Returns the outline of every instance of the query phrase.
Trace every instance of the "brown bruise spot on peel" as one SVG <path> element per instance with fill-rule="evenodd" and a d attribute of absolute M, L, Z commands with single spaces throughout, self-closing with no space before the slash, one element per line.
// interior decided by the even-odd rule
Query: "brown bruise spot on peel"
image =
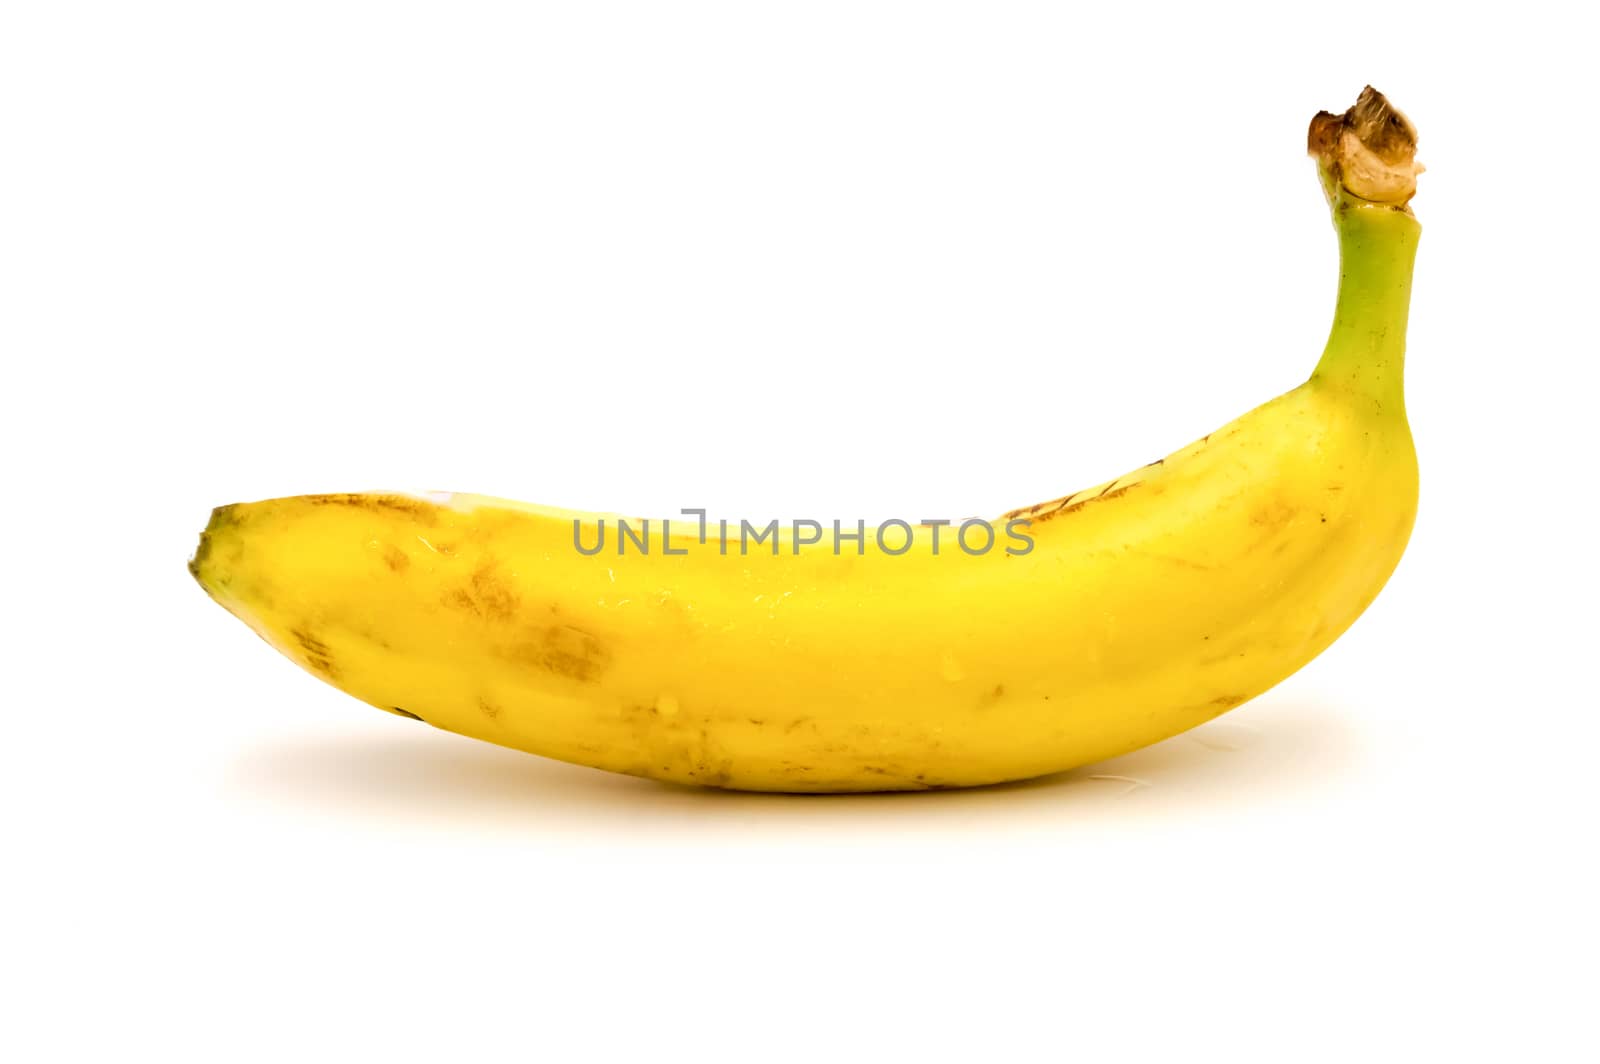
<path fill-rule="evenodd" d="M 445 606 L 463 611 L 492 622 L 504 622 L 512 620 L 518 613 L 522 605 L 520 596 L 499 572 L 499 561 L 489 558 L 477 567 L 464 585 L 445 591 L 440 599 Z"/>
<path fill-rule="evenodd" d="M 927 782 L 923 774 L 910 775 L 891 767 L 875 765 L 862 765 L 860 771 L 864 774 L 884 778 L 884 786 L 856 787 L 857 793 L 889 793 L 909 791 L 922 791 L 938 789 L 940 785 Z"/>
<path fill-rule="evenodd" d="M 497 720 L 501 712 L 500 707 L 489 700 L 480 696 L 477 700 L 477 704 L 480 711 L 485 717 L 491 720 Z"/>
<path fill-rule="evenodd" d="M 1117 487 L 1119 481 L 1112 481 L 1098 492 L 1089 489 L 1026 509 L 1007 513 L 1003 519 L 1010 520 L 1026 517 L 1038 523 L 1078 511 L 1090 503 L 1117 498 L 1140 485 L 1143 481 L 1137 480 Z"/>
<path fill-rule="evenodd" d="M 1209 704 L 1215 707 L 1219 707 L 1223 709 L 1229 709 L 1238 706 L 1247 700 L 1245 695 L 1224 695 L 1211 700 Z"/>
<path fill-rule="evenodd" d="M 507 649 L 502 656 L 515 663 L 527 665 L 582 683 L 594 683 L 610 665 L 610 653 L 601 641 L 589 633 L 569 625 L 552 625 L 534 631 Z"/>
<path fill-rule="evenodd" d="M 1144 557 L 1182 568 L 1203 572 L 1210 572 L 1216 567 L 1190 559 L 1149 550 L 1132 547 L 1127 547 L 1127 552 L 1133 556 Z"/>
<path fill-rule="evenodd" d="M 1006 690 L 1004 684 L 996 684 L 991 688 L 980 695 L 976 704 L 979 710 L 986 710 L 1004 698 Z"/>
<path fill-rule="evenodd" d="M 375 511 L 385 511 L 402 513 L 430 524 L 436 524 L 438 517 L 438 508 L 436 504 L 402 495 L 383 493 L 336 493 L 302 496 L 301 501 L 310 506 L 342 506 Z"/>
<path fill-rule="evenodd" d="M 1308 151 L 1318 162 L 1330 202 L 1336 200 L 1340 189 L 1356 199 L 1410 213 L 1407 204 L 1415 194 L 1417 178 L 1425 169 L 1416 161 L 1417 133 L 1415 126 L 1379 92 L 1369 85 L 1364 88 L 1355 104 L 1340 116 L 1324 111 L 1313 117 L 1308 132 Z"/>
<path fill-rule="evenodd" d="M 311 670 L 331 680 L 336 677 L 337 671 L 332 662 L 330 649 L 327 645 L 308 631 L 296 627 L 289 632 L 299 647 L 306 665 Z"/>
<path fill-rule="evenodd" d="M 728 789 L 734 778 L 735 760 L 713 735 L 711 728 L 704 724 L 688 723 L 677 712 L 665 713 L 655 704 L 632 704 L 620 707 L 621 722 L 633 732 L 636 746 L 649 752 L 650 759 L 637 774 L 665 782 Z"/>
<path fill-rule="evenodd" d="M 500 574 L 498 562 L 491 559 L 482 563 L 473 573 L 470 582 L 472 596 L 484 616 L 492 620 L 507 620 L 515 614 L 520 606 L 520 598 Z"/>
<path fill-rule="evenodd" d="M 1178 451 L 1148 463 L 1134 471 L 1095 488 L 1084 489 L 1058 498 L 1010 511 L 1002 515 L 1001 521 L 1027 519 L 1031 522 L 1042 522 L 1079 510 L 1089 503 L 1116 498 L 1141 485 L 1160 472 L 1169 460 L 1175 457 L 1186 456 L 1204 447 L 1216 435 L 1214 431 Z"/>
<path fill-rule="evenodd" d="M 726 757 L 714 760 L 707 757 L 697 762 L 697 767 L 687 774 L 695 782 L 707 787 L 725 788 L 732 782 L 734 763 L 732 759 Z"/>
<path fill-rule="evenodd" d="M 338 676 L 338 669 L 333 668 L 333 654 L 321 640 L 303 629 L 292 629 L 290 634 L 301 649 L 301 655 L 306 661 L 306 668 L 330 680 Z"/>
<path fill-rule="evenodd" d="M 839 793 L 887 793 L 946 789 L 955 785 L 904 766 L 870 757 L 856 743 L 823 743 L 815 747 L 813 753 L 848 759 L 847 775 L 821 777 L 817 765 L 801 757 L 742 767 L 725 749 L 720 739 L 722 726 L 766 721 L 737 714 L 719 715 L 713 721 L 701 714 L 663 713 L 657 704 L 639 701 L 617 704 L 617 722 L 633 733 L 637 746 L 648 753 L 644 758 L 616 771 L 668 784 L 778 794 Z M 789 723 L 787 731 L 809 718 Z"/>
<path fill-rule="evenodd" d="M 1281 499 L 1272 499 L 1253 509 L 1250 519 L 1253 526 L 1275 530 L 1290 525 L 1298 513 L 1297 509 Z"/>
<path fill-rule="evenodd" d="M 382 555 L 385 565 L 392 571 L 396 573 L 403 573 L 410 567 L 410 557 L 402 550 L 393 544 L 383 544 Z"/>

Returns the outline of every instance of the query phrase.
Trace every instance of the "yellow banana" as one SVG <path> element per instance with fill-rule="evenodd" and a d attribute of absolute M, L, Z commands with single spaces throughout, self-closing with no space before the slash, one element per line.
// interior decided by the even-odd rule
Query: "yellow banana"
<path fill-rule="evenodd" d="M 797 793 L 975 786 L 1051 773 L 1126 752 L 1195 726 L 1279 683 L 1335 640 L 1375 597 L 1402 556 L 1416 513 L 1417 469 L 1402 393 L 1404 338 L 1418 226 L 1408 207 L 1417 173 L 1413 127 L 1370 87 L 1345 115 L 1318 114 L 1309 134 L 1339 235 L 1342 269 L 1336 316 L 1325 352 L 1308 382 L 1160 461 L 1098 487 L 967 527 L 797 528 L 757 539 L 754 527 L 629 521 L 474 496 L 319 495 L 226 506 L 214 512 L 190 568 L 206 591 L 288 657 L 358 699 L 451 731 L 567 761 L 674 782 Z"/>

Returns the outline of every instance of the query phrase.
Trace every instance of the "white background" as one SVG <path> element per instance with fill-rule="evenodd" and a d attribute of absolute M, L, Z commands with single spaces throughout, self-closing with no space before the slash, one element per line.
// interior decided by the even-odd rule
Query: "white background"
<path fill-rule="evenodd" d="M 1596 938 L 1593 444 L 1596 148 L 1591 37 L 1565 7 L 1264 7 L 907 3 L 11 3 L 0 21 L 0 294 L 8 555 L 2 1048 L 11 1060 L 972 1059 L 1593 1060 Z M 1169 451 L 1304 378 L 1322 347 L 1333 301 L 1335 245 L 1302 138 L 1313 111 L 1344 109 L 1370 80 L 1422 129 L 1419 256 L 1408 381 L 1424 494 L 1410 553 L 1378 603 L 1333 649 L 1278 689 L 1194 734 L 1066 778 L 972 793 L 812 799 L 697 793 L 545 762 L 372 712 L 279 659 L 196 589 L 183 566 L 212 505 L 274 495 L 377 488 L 477 490 L 566 506 L 662 514 L 693 505 L 742 516 L 926 517 L 995 512 L 1093 483 Z"/>

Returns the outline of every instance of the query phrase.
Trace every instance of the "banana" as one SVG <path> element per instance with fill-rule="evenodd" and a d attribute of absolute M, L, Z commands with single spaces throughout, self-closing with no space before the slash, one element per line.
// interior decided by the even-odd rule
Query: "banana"
<path fill-rule="evenodd" d="M 358 700 L 454 732 L 565 761 L 677 783 L 777 792 L 916 790 L 989 784 L 1053 773 L 1127 752 L 1196 726 L 1274 686 L 1328 647 L 1374 599 L 1400 560 L 1414 521 L 1419 480 L 1402 390 L 1404 338 L 1419 227 L 1407 205 L 1416 189 L 1415 129 L 1370 86 L 1344 115 L 1318 114 L 1308 136 L 1338 232 L 1342 271 L 1335 318 L 1325 351 L 1308 381 L 1162 460 L 1099 486 L 969 527 L 786 529 L 762 536 L 691 521 L 641 522 L 469 495 L 346 494 L 284 498 L 215 509 L 189 568 L 207 593 L 295 662 Z"/>

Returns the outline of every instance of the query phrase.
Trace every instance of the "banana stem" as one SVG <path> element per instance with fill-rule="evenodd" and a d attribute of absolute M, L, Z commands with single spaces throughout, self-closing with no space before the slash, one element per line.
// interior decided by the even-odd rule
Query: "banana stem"
<path fill-rule="evenodd" d="M 1334 321 L 1325 351 L 1313 374 L 1313 379 L 1346 386 L 1379 400 L 1403 404 L 1404 359 L 1413 267 L 1421 227 L 1407 211 L 1339 196 L 1334 203 L 1334 219 L 1340 246 L 1340 280 Z"/>
<path fill-rule="evenodd" d="M 1415 160 L 1417 137 L 1414 125 L 1369 85 L 1350 109 L 1340 116 L 1323 111 L 1312 119 L 1308 137 L 1309 152 L 1316 158 L 1340 243 L 1341 273 L 1335 319 L 1325 351 L 1311 379 L 1352 389 L 1380 402 L 1403 405 L 1403 369 L 1412 273 L 1420 228 L 1408 206 L 1423 168 Z"/>

